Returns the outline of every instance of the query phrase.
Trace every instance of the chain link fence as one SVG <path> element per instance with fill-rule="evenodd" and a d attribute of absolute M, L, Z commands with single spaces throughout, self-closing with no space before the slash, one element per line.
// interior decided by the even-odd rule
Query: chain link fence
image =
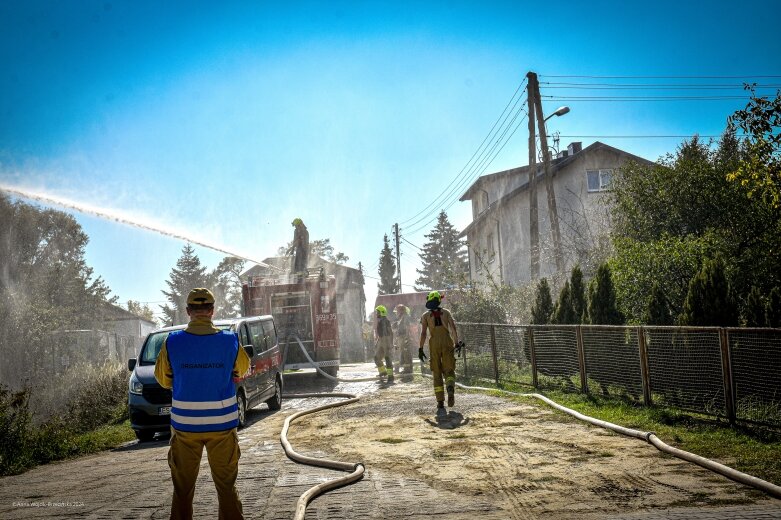
<path fill-rule="evenodd" d="M 566 325 L 522 326 L 495 324 L 460 323 L 458 336 L 468 345 L 457 365 L 457 375 L 469 380 L 528 386 L 537 388 L 594 393 L 621 398 L 646 405 L 657 404 L 724 418 L 772 426 L 781 426 L 781 329 L 752 329 L 744 328 Z"/>

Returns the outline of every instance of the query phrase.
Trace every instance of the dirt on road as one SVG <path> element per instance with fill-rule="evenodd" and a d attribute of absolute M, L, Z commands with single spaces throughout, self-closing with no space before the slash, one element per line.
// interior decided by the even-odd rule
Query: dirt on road
<path fill-rule="evenodd" d="M 306 519 L 499 519 L 611 518 L 694 507 L 720 518 L 719 511 L 771 511 L 781 517 L 781 502 L 684 461 L 666 456 L 648 444 L 578 422 L 541 404 L 520 402 L 478 393 L 458 393 L 455 407 L 445 416 L 436 416 L 430 380 L 420 379 L 383 386 L 375 382 L 329 385 L 311 376 L 288 376 L 288 392 L 341 391 L 361 394 L 360 402 L 300 418 L 291 427 L 289 439 L 299 453 L 364 464 L 367 472 L 361 482 L 327 493 L 310 504 Z M 167 439 L 142 444 L 132 443 L 108 452 L 39 467 L 21 475 L 0 479 L 0 518 L 168 518 L 172 487 L 167 462 Z M 292 519 L 297 498 L 310 487 L 344 473 L 295 464 L 286 458 L 278 440 L 283 420 L 293 412 L 323 404 L 323 399 L 286 399 L 281 412 L 272 413 L 263 406 L 249 414 L 251 424 L 239 432 L 242 455 L 237 483 L 247 519 Z M 196 486 L 195 518 L 217 518 L 217 501 L 205 456 Z M 342 369 L 345 378 L 372 374 L 370 365 Z"/>

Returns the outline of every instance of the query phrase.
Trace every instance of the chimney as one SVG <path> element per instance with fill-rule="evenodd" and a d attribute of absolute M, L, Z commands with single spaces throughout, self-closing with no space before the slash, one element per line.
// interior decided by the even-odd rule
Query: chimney
<path fill-rule="evenodd" d="M 573 142 L 568 145 L 568 155 L 573 155 L 582 151 L 582 142 Z"/>
<path fill-rule="evenodd" d="M 562 150 L 564 151 L 560 151 L 557 155 L 557 158 L 564 158 L 568 156 L 568 150 Z"/>

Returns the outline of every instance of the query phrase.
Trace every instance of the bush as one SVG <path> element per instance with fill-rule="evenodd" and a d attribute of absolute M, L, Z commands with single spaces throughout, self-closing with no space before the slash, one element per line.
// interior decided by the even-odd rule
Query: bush
<path fill-rule="evenodd" d="M 657 282 L 652 287 L 645 318 L 645 322 L 650 325 L 673 325 L 674 321 L 668 299 L 661 287 Z"/>
<path fill-rule="evenodd" d="M 719 255 L 713 260 L 705 260 L 701 269 L 691 280 L 680 320 L 681 325 L 698 326 L 721 326 L 726 327 L 738 325 L 738 315 L 730 285 L 726 278 L 724 262 Z"/>
<path fill-rule="evenodd" d="M 26 389 L 18 392 L 11 392 L 5 385 L 0 385 L 0 475 L 4 475 L 19 472 L 29 465 L 28 449 L 29 443 L 30 414 L 28 408 L 29 393 Z"/>
<path fill-rule="evenodd" d="M 99 435 L 97 439 L 85 439 L 91 435 L 86 433 L 104 429 L 108 425 L 120 424 L 127 419 L 127 372 L 123 367 L 112 365 L 97 367 L 81 365 L 71 369 L 68 373 L 52 379 L 51 384 L 34 391 L 27 389 L 14 393 L 0 385 L 0 475 L 15 474 L 35 465 L 44 463 L 98 450 L 132 438 L 132 432 L 124 425 L 119 430 Z"/>
<path fill-rule="evenodd" d="M 745 322 L 747 327 L 766 327 L 766 307 L 759 290 L 756 286 L 752 286 L 746 301 L 745 316 Z"/>
<path fill-rule="evenodd" d="M 768 327 L 781 328 L 781 289 L 778 287 L 774 287 L 771 291 L 768 300 L 766 310 L 766 322 Z"/>

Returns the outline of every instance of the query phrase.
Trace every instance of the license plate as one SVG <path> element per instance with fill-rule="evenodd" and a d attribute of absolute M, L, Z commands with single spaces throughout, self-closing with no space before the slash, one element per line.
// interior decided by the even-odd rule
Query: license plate
<path fill-rule="evenodd" d="M 170 415 L 171 411 L 171 407 L 169 406 L 165 406 L 167 407 L 159 407 L 158 411 L 158 415 Z"/>

